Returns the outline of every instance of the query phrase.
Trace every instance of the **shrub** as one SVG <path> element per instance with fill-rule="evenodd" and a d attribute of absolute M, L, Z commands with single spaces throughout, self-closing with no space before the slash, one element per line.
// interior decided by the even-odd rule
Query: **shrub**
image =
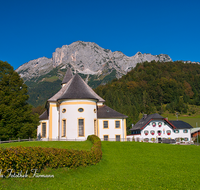
<path fill-rule="evenodd" d="M 53 148 L 31 147 L 21 147 L 23 146 L 16 147 L 4 148 L 0 148 L 0 169 L 2 169 L 2 174 L 7 176 L 7 169 L 11 169 L 17 173 L 21 171 L 24 172 L 28 171 L 28 174 L 33 169 L 40 171 L 46 167 L 54 168 L 63 167 L 75 168 L 81 166 L 93 165 L 97 163 L 101 160 L 102 155 L 101 146 L 101 142 L 99 138 L 94 135 L 90 135 L 92 136 L 88 136 L 88 140 L 90 140 L 93 144 L 93 145 L 90 151 L 81 150 L 81 151 L 77 150 L 73 150 Z"/>

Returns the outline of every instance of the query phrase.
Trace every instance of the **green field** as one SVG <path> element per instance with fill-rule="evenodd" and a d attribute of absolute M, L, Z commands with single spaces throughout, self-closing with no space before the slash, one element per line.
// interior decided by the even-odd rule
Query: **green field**
<path fill-rule="evenodd" d="M 193 127 L 196 127 L 196 124 L 199 128 L 200 126 L 200 114 L 196 114 L 192 116 L 186 115 L 184 114 L 180 114 L 182 115 L 179 115 L 178 120 L 180 120 L 184 121 L 188 123 Z M 168 114 L 162 114 L 163 117 L 168 118 L 168 120 L 177 120 L 177 116 L 176 118 L 175 114 L 171 114 L 167 113 Z"/>
<path fill-rule="evenodd" d="M 54 175 L 54 178 L 26 178 L 16 179 L 12 178 L 6 179 L 0 179 L 0 189 L 53 189 L 109 189 L 171 189 L 200 189 L 200 164 L 199 160 L 200 154 L 200 147 L 192 145 L 188 146 L 180 145 L 156 144 L 133 142 L 102 142 L 103 159 L 96 165 L 74 169 L 63 168 L 55 169 L 47 169 L 41 173 L 48 175 Z M 66 144 L 71 143 L 75 143 L 74 148 L 77 142 L 65 142 Z"/>

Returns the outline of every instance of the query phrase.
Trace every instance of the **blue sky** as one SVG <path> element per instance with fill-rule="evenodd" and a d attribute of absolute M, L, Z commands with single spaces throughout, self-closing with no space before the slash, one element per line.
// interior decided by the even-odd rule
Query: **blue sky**
<path fill-rule="evenodd" d="M 16 70 L 21 65 L 29 61 L 44 56 L 50 58 L 55 49 L 64 45 L 68 45 L 78 40 L 97 43 L 99 46 L 112 51 L 121 51 L 128 56 L 133 56 L 139 51 L 143 53 L 150 53 L 154 55 L 163 53 L 169 55 L 174 60 L 183 60 L 200 61 L 200 0 L 147 0 L 125 0 L 121 1 L 115 0 L 81 0 L 54 0 L 0 0 L 0 60 L 9 62 Z"/>

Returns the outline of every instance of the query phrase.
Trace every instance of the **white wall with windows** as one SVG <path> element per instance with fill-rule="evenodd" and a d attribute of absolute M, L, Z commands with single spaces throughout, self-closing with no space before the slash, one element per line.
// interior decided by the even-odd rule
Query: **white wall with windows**
<path fill-rule="evenodd" d="M 100 137 L 102 140 L 117 141 L 115 140 L 125 139 L 126 137 L 126 127 L 124 123 L 124 119 L 117 119 L 113 118 L 113 119 L 108 118 L 110 119 L 104 118 L 106 119 L 98 119 L 99 139 Z"/>
<path fill-rule="evenodd" d="M 96 118 L 97 120 L 96 105 L 96 101 L 94 100 L 79 100 L 75 99 L 77 100 L 65 100 L 60 103 L 60 122 L 61 120 L 60 127 L 60 132 L 61 130 L 60 138 L 71 139 L 86 139 L 88 135 L 91 135 L 95 133 L 94 124 Z M 64 125 L 63 120 L 66 120 L 66 124 L 65 135 L 62 134 Z"/>
<path fill-rule="evenodd" d="M 177 142 L 182 141 L 186 142 L 191 141 L 191 134 L 190 129 L 174 129 L 165 121 L 153 120 L 155 121 L 150 121 L 148 125 L 141 130 L 141 134 L 128 135 L 130 136 L 127 138 L 133 137 L 135 141 L 154 142 L 158 142 L 159 139 L 164 139 L 162 138 L 169 139 L 175 139 L 176 141 Z"/>
<path fill-rule="evenodd" d="M 49 134 L 48 125 L 49 127 L 49 121 L 47 120 L 42 120 L 41 119 L 40 124 L 37 129 L 37 135 L 41 134 L 40 135 L 40 138 L 44 139 L 48 138 Z"/>

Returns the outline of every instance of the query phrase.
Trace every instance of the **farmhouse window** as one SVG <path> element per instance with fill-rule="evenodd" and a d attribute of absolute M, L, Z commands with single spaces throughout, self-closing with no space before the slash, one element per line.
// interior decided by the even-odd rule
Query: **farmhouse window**
<path fill-rule="evenodd" d="M 46 123 L 42 123 L 42 137 L 44 137 L 45 139 L 46 135 Z"/>
<path fill-rule="evenodd" d="M 185 139 L 184 137 L 184 141 L 188 141 L 188 140 L 187 136 Z"/>
<path fill-rule="evenodd" d="M 158 126 L 161 127 L 162 125 L 161 121 L 160 123 L 159 121 Z"/>
<path fill-rule="evenodd" d="M 166 131 L 167 135 L 170 135 L 172 133 L 170 132 L 172 131 L 168 130 Z"/>
<path fill-rule="evenodd" d="M 145 138 L 144 141 L 145 142 L 149 142 L 149 138 Z"/>
<path fill-rule="evenodd" d="M 157 132 L 159 136 L 161 135 L 162 131 L 160 130 L 157 131 Z"/>
<path fill-rule="evenodd" d="M 153 121 L 152 126 L 155 127 L 156 125 L 155 121 L 154 123 Z"/>
<path fill-rule="evenodd" d="M 174 130 L 175 133 L 179 133 L 179 130 L 175 129 L 177 130 Z"/>
<path fill-rule="evenodd" d="M 183 133 L 188 133 L 188 130 L 183 130 Z"/>
<path fill-rule="evenodd" d="M 156 131 L 152 130 L 150 131 L 151 135 L 154 135 L 156 133 L 154 132 Z"/>
<path fill-rule="evenodd" d="M 148 135 L 149 131 L 145 130 L 144 133 L 146 135 Z"/>
<path fill-rule="evenodd" d="M 103 121 L 103 128 L 107 129 L 108 127 L 108 121 Z"/>
<path fill-rule="evenodd" d="M 79 136 L 84 136 L 84 119 L 78 119 L 78 123 L 79 127 L 78 125 L 79 132 Z"/>

